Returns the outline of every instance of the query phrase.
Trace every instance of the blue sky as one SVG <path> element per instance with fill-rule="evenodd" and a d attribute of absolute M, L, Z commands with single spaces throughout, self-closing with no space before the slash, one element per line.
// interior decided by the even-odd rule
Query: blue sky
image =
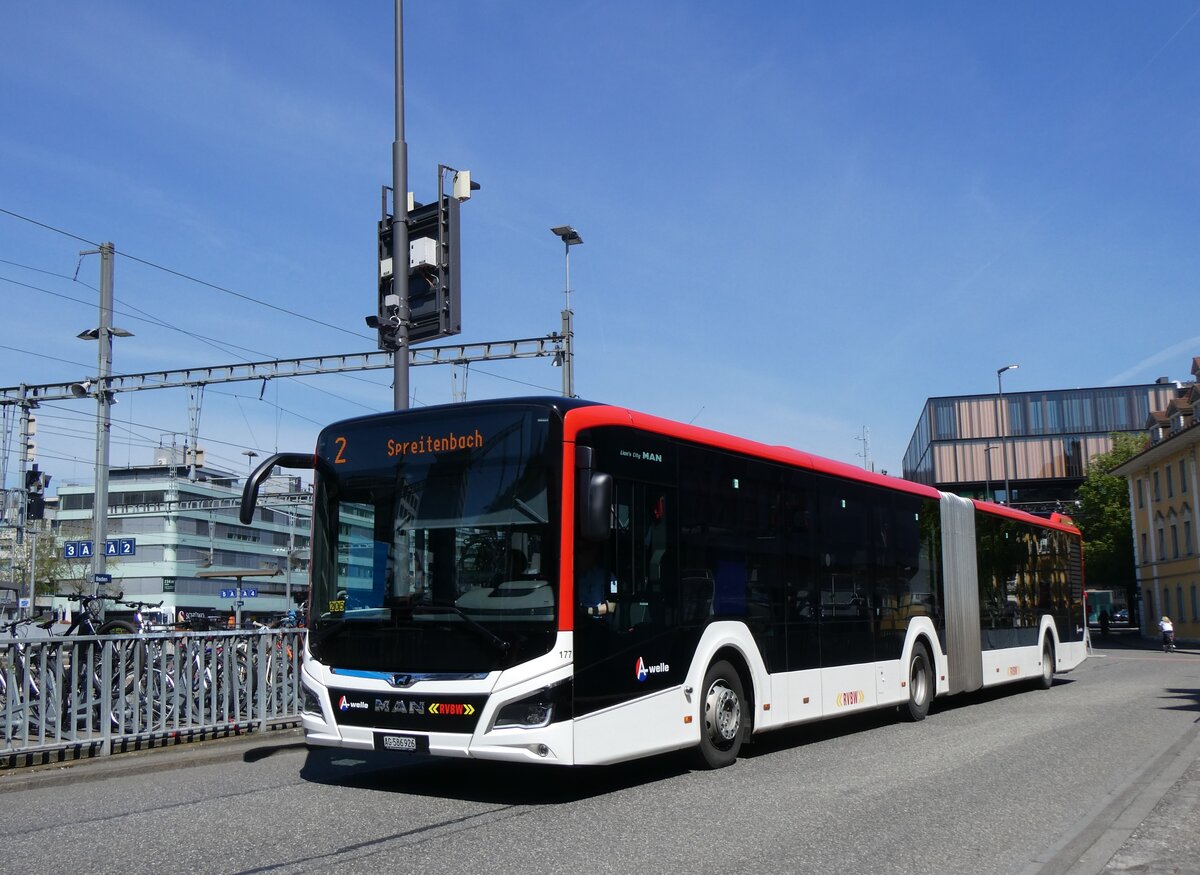
<path fill-rule="evenodd" d="M 875 467 L 896 472 L 926 397 L 995 391 L 995 369 L 1016 362 L 1006 392 L 1184 379 L 1200 344 L 1193 312 L 1200 269 L 1200 4 L 1191 2 L 949 4 L 420 2 L 405 8 L 408 184 L 422 202 L 433 199 L 438 163 L 470 169 L 482 188 L 463 209 L 463 342 L 542 336 L 560 327 L 564 247 L 548 228 L 569 222 L 586 241 L 572 250 L 578 395 L 861 464 L 865 427 Z M 116 342 L 116 373 L 374 349 L 362 317 L 376 308 L 375 230 L 381 184 L 391 184 L 393 5 L 385 0 L 344 3 L 60 3 L 11 4 L 0 37 L 0 288 L 5 316 L 0 345 L 0 387 L 75 380 L 96 373 L 95 347 L 74 337 L 95 324 L 99 261 L 80 240 L 116 243 L 116 324 L 136 334 Z M 210 387 L 202 400 L 200 439 L 214 463 L 242 470 L 245 450 L 308 449 L 320 424 L 392 406 L 387 372 Z M 112 464 L 146 463 L 153 447 L 188 431 L 187 391 L 128 392 L 114 409 Z M 38 410 L 38 462 L 60 482 L 91 480 L 94 405 L 62 402 Z M 466 387 L 471 399 L 558 392 L 561 372 L 538 360 L 473 365 Z M 447 366 L 412 370 L 415 405 L 451 401 L 455 376 Z M 310 317 L 295 318 L 177 275 L 182 274 Z"/>

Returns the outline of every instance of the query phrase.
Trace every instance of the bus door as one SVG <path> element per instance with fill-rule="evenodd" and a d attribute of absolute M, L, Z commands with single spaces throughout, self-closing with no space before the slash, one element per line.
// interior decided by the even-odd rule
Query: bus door
<path fill-rule="evenodd" d="M 821 490 L 821 552 L 818 576 L 820 656 L 822 665 L 823 711 L 829 715 L 876 704 L 877 692 L 873 591 L 874 542 L 871 532 L 871 497 L 866 488 L 856 484 L 830 482 Z"/>
<path fill-rule="evenodd" d="M 576 559 L 575 684 L 577 717 L 680 683 L 689 666 L 673 652 L 673 629 L 677 621 L 679 594 L 671 532 L 675 514 L 675 488 L 616 478 L 613 485 L 612 531 L 606 542 L 592 545 L 577 539 Z M 603 597 L 593 602 L 598 591 Z"/>

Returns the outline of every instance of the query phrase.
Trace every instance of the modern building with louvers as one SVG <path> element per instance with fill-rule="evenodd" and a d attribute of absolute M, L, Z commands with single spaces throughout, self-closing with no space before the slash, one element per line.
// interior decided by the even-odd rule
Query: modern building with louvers
<path fill-rule="evenodd" d="M 930 398 L 925 402 L 903 460 L 903 477 L 966 497 L 995 500 L 1035 512 L 1069 511 L 1090 459 L 1112 449 L 1112 433 L 1142 434 L 1151 411 L 1165 409 L 1182 384 L 1161 377 L 1155 384 L 1014 392 Z"/>

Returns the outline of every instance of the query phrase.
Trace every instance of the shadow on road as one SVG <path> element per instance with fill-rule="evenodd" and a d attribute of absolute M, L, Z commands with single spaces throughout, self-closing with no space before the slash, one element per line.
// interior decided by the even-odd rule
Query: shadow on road
<path fill-rule="evenodd" d="M 411 795 L 510 805 L 544 805 L 571 802 L 679 777 L 692 770 L 691 751 L 682 751 L 610 766 L 573 768 L 401 755 L 379 751 L 361 751 L 311 747 L 299 775 L 307 781 Z M 775 731 L 756 737 L 755 742 L 744 747 L 742 756 L 752 759 L 787 749 L 872 730 L 899 722 L 897 711 L 889 708 Z M 1009 685 L 934 701 L 933 714 L 1013 696 L 1045 694 L 1028 687 Z M 1074 682 L 1066 679 L 1055 678 L 1055 686 Z"/>
<path fill-rule="evenodd" d="M 903 721 L 896 708 L 884 708 L 773 731 L 755 739 L 754 743 L 743 749 L 743 756 L 754 758 L 788 749 L 867 732 Z M 931 704 L 930 716 L 974 705 L 1022 695 L 1039 695 L 1047 692 L 1028 685 L 1007 685 L 937 699 Z M 1055 677 L 1053 687 L 1075 683 L 1071 679 Z"/>
<path fill-rule="evenodd" d="M 243 762 L 250 763 L 259 762 L 277 754 L 304 749 L 306 745 L 302 742 L 295 742 L 295 743 L 280 745 L 265 745 L 261 747 L 256 747 L 245 752 L 242 757 Z"/>
<path fill-rule="evenodd" d="M 677 777 L 688 772 L 691 767 L 685 751 L 612 766 L 569 768 L 415 756 L 403 759 L 385 752 L 355 751 L 327 748 L 312 748 L 300 773 L 303 779 L 316 783 L 355 787 L 393 793 L 509 805 L 545 805 L 571 802 Z"/>
<path fill-rule="evenodd" d="M 1175 704 L 1168 704 L 1163 706 L 1166 710 L 1187 711 L 1200 711 L 1200 689 L 1172 688 L 1165 691 L 1167 695 L 1162 698 Z"/>

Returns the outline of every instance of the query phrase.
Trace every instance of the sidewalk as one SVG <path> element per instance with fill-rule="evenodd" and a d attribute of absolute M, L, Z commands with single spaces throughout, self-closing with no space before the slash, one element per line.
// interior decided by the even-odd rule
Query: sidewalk
<path fill-rule="evenodd" d="M 36 789 L 103 780 L 127 771 L 147 772 L 165 771 L 238 759 L 254 762 L 269 756 L 278 749 L 302 746 L 304 742 L 303 730 L 295 727 L 257 732 L 116 754 L 105 757 L 93 757 L 0 771 L 0 793 Z"/>
<path fill-rule="evenodd" d="M 1100 801 L 1082 826 L 1025 870 L 1021 875 L 1118 875 L 1123 872 L 1144 875 L 1200 875 L 1200 721 L 1164 753 L 1157 757 L 1121 792 Z M 1135 630 L 1121 630 L 1103 638 L 1093 633 L 1092 644 L 1094 652 L 1129 650 L 1162 651 L 1158 639 L 1143 638 Z M 1176 653 L 1163 658 L 1200 658 L 1200 647 L 1195 642 L 1178 641 Z"/>

